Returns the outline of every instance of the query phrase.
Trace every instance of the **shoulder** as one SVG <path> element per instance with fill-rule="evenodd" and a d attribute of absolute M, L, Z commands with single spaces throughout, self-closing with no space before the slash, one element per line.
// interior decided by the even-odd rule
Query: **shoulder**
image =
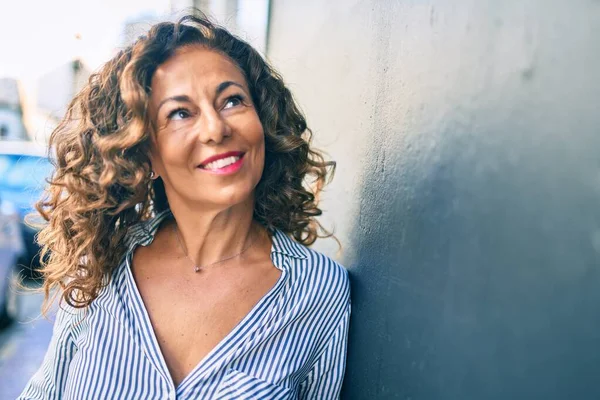
<path fill-rule="evenodd" d="M 282 232 L 277 231 L 274 243 L 274 250 L 283 254 L 286 258 L 288 263 L 287 268 L 291 278 L 290 293 L 296 305 L 303 304 L 303 312 L 318 320 L 323 317 L 329 320 L 340 320 L 350 307 L 350 282 L 348 270 L 340 263 L 321 252 L 303 245 L 290 238 Z"/>
<path fill-rule="evenodd" d="M 54 322 L 53 326 L 53 330 L 55 338 L 58 342 L 63 342 L 72 339 L 75 333 L 77 333 L 79 324 L 85 317 L 85 308 L 76 308 L 69 305 L 63 299 L 56 305 Z"/>
<path fill-rule="evenodd" d="M 311 285 L 316 288 L 337 294 L 341 297 L 343 301 L 349 301 L 350 293 L 350 282 L 348 270 L 340 263 L 326 255 L 314 249 L 303 246 L 307 255 L 306 264 L 303 273 L 311 281 Z"/>
<path fill-rule="evenodd" d="M 315 290 L 325 290 L 325 292 L 334 292 L 349 300 L 350 290 L 350 281 L 348 271 L 343 265 L 321 252 L 297 242 L 278 229 L 273 236 L 273 252 L 278 253 L 286 257 L 289 262 L 290 273 L 300 280 L 306 286 Z"/>
<path fill-rule="evenodd" d="M 293 301 L 301 317 L 296 320 L 303 325 L 303 330 L 310 338 L 312 353 L 317 358 L 332 342 L 343 343 L 348 328 L 351 309 L 351 299 L 350 280 L 348 270 L 340 263 L 328 256 L 314 249 L 299 245 L 303 247 L 306 258 L 295 263 L 299 266 L 295 275 L 294 284 L 298 294 Z"/>

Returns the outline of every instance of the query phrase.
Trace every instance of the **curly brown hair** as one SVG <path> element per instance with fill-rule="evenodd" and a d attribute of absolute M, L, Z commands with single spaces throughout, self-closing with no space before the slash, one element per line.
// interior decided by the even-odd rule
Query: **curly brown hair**
<path fill-rule="evenodd" d="M 325 161 L 323 154 L 310 146 L 312 134 L 307 127 L 306 121 L 281 77 L 250 45 L 209 20 L 199 11 L 175 21 L 158 23 L 131 45 L 120 52 L 91 77 L 86 85 L 70 104 L 64 118 L 51 135 L 49 144 L 54 153 L 53 162 L 55 167 L 44 196 L 35 206 L 46 222 L 36 238 L 41 245 L 42 271 L 44 276 L 45 312 L 50 305 L 49 294 L 59 287 L 57 294 L 72 307 L 85 308 L 97 297 L 111 271 L 119 264 L 126 251 L 124 239 L 129 227 L 169 207 L 161 179 L 150 180 L 149 149 L 153 127 L 147 112 L 149 101 L 151 79 L 156 68 L 183 46 L 199 45 L 227 56 L 240 68 L 246 79 L 264 131 L 265 139 L 265 163 L 263 175 L 255 190 L 254 218 L 270 232 L 279 229 L 305 245 L 311 245 L 319 237 L 332 237 L 315 218 L 323 213 L 318 206 L 318 195 L 335 171 L 335 161 Z"/>

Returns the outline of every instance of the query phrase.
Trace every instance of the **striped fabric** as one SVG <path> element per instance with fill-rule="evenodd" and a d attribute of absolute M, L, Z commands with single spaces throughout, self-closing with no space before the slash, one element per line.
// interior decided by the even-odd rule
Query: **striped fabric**
<path fill-rule="evenodd" d="M 146 246 L 151 243 L 160 223 L 171 214 L 167 209 L 151 220 L 135 225 L 128 236 L 129 251 L 96 300 L 85 310 L 61 307 L 57 315 L 52 339 L 42 365 L 29 382 L 19 399 L 295 399 L 338 399 L 345 369 L 347 336 L 350 313 L 349 279 L 346 270 L 333 260 L 292 240 L 279 230 L 274 233 L 270 259 L 282 273 L 277 283 L 256 305 L 250 312 L 191 372 L 178 386 L 174 386 L 150 323 L 148 315 L 134 281 L 130 266 L 133 251 L 137 245 Z"/>

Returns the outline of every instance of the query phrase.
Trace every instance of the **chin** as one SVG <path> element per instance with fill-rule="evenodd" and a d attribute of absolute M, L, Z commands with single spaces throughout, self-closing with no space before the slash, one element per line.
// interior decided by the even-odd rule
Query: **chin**
<path fill-rule="evenodd" d="M 234 191 L 234 188 L 225 188 L 218 193 L 214 193 L 214 196 L 207 197 L 205 193 L 202 197 L 202 202 L 211 203 L 224 208 L 229 207 L 246 202 L 250 202 L 253 201 L 253 190 L 249 190 L 249 188 L 243 188 L 245 189 L 236 188 Z"/>

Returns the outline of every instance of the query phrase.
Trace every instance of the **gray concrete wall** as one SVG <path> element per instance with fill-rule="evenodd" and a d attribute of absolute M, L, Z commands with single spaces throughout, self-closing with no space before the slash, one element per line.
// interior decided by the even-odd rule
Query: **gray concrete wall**
<path fill-rule="evenodd" d="M 600 1 L 586 0 L 479 0 L 363 1 L 273 0 L 268 55 L 285 77 L 305 111 L 319 145 L 339 162 L 338 174 L 323 199 L 324 223 L 334 227 L 346 250 L 339 257 L 352 273 L 353 311 L 344 399 L 533 399 L 600 398 L 600 67 Z M 316 247 L 335 256 L 335 243 L 327 240 Z"/>

